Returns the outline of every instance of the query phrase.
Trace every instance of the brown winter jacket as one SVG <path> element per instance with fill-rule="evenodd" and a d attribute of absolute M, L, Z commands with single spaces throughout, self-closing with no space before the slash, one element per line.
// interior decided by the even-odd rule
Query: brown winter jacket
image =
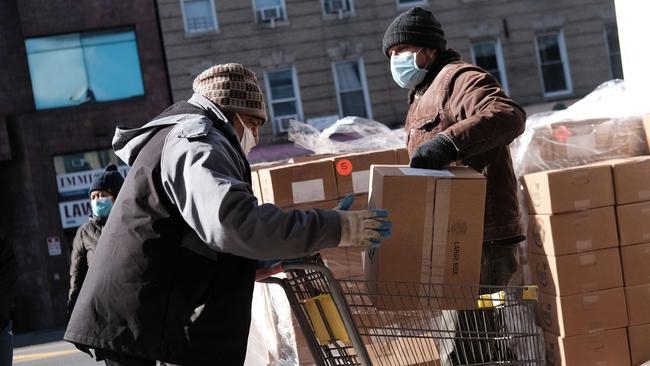
<path fill-rule="evenodd" d="M 91 217 L 90 221 L 80 226 L 74 238 L 71 256 L 70 279 L 70 286 L 68 303 L 67 307 L 69 315 L 71 313 L 86 275 L 90 263 L 106 220 L 101 218 Z"/>
<path fill-rule="evenodd" d="M 484 241 L 501 241 L 521 237 L 520 217 L 518 210 L 516 181 L 513 170 L 508 144 L 524 131 L 526 118 L 523 109 L 507 96 L 496 80 L 490 74 L 476 66 L 459 61 L 456 52 L 449 50 L 445 56 L 452 52 L 452 57 L 448 57 L 446 62 L 432 69 L 422 85 L 411 94 L 412 102 L 406 120 L 405 127 L 408 138 L 407 147 L 411 156 L 419 145 L 442 133 L 451 139 L 458 152 L 457 158 L 465 165 L 470 166 L 487 177 L 487 186 L 484 231 Z"/>

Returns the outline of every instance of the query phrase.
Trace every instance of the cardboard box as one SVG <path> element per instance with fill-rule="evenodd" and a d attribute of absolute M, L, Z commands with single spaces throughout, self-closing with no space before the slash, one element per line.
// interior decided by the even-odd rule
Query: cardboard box
<path fill-rule="evenodd" d="M 335 248 L 329 248 L 321 250 L 320 253 L 326 266 L 331 270 L 336 279 L 341 279 L 361 280 L 364 276 L 363 263 L 363 257 L 365 254 L 365 247 L 337 247 Z"/>
<path fill-rule="evenodd" d="M 611 166 L 582 166 L 571 168 L 545 171 L 530 174 L 523 176 L 523 182 L 526 189 L 528 206 L 530 214 L 554 214 L 614 205 L 614 193 Z"/>
<path fill-rule="evenodd" d="M 650 201 L 650 156 L 641 157 L 612 162 L 616 202 L 618 205 L 646 201 Z"/>
<path fill-rule="evenodd" d="M 442 366 L 437 347 L 431 334 L 425 334 L 420 337 L 391 337 L 387 340 L 379 340 L 374 343 L 365 345 L 372 365 L 428 366 Z"/>
<path fill-rule="evenodd" d="M 301 156 L 295 156 L 288 160 L 289 165 L 290 164 L 296 164 L 308 162 L 316 161 L 332 157 L 337 155 L 335 154 L 313 154 L 315 155 Z"/>
<path fill-rule="evenodd" d="M 650 348 L 648 345 L 648 340 L 650 340 L 650 323 L 638 326 L 632 326 L 628 328 L 629 346 L 632 365 L 638 366 L 647 361 L 650 360 Z"/>
<path fill-rule="evenodd" d="M 251 174 L 251 178 L 252 182 L 251 186 L 253 193 L 253 194 L 258 200 L 258 204 L 262 204 L 264 202 L 263 199 L 262 192 L 260 187 L 259 176 L 257 172 L 258 171 L 252 171 Z"/>
<path fill-rule="evenodd" d="M 650 323 L 650 283 L 636 286 L 626 286 L 625 291 L 629 322 L 630 326 Z"/>
<path fill-rule="evenodd" d="M 544 330 L 557 335 L 565 337 L 619 328 L 627 326 L 628 321 L 625 297 L 623 288 L 616 288 L 577 295 L 561 297 L 540 293 L 538 304 L 538 321 Z"/>
<path fill-rule="evenodd" d="M 392 237 L 383 241 L 380 249 L 367 251 L 364 265 L 366 279 L 370 281 L 470 285 L 479 283 L 484 215 L 484 204 L 486 185 L 485 177 L 472 169 L 464 167 L 452 167 L 448 170 L 440 171 L 407 168 L 403 166 L 373 166 L 371 174 L 371 186 L 369 207 L 387 209 L 393 224 Z M 390 295 L 385 297 L 377 296 L 375 306 L 392 309 L 409 308 L 415 304 L 394 302 Z M 450 299 L 449 309 L 477 306 L 474 295 L 473 301 L 453 301 L 458 299 Z M 443 296 L 454 287 L 438 288 L 439 298 Z M 420 286 L 422 292 L 427 286 Z"/>
<path fill-rule="evenodd" d="M 344 197 L 349 193 L 360 194 L 367 193 L 369 190 L 370 165 L 374 164 L 389 165 L 397 163 L 394 150 L 385 150 L 363 153 L 349 154 L 338 156 L 333 159 L 336 175 L 338 194 L 340 198 Z"/>
<path fill-rule="evenodd" d="M 409 151 L 405 148 L 394 149 L 396 156 L 396 164 L 401 165 L 409 165 L 410 163 L 410 158 L 408 152 Z"/>
<path fill-rule="evenodd" d="M 573 166 L 607 159 L 642 155 L 647 153 L 647 146 L 644 138 L 641 118 L 636 116 L 621 118 L 601 118 L 578 121 L 560 121 L 536 130 L 532 139 L 531 144 L 539 145 L 539 159 L 550 166 L 561 164 L 565 166 Z"/>
<path fill-rule="evenodd" d="M 604 207 L 584 211 L 554 215 L 530 215 L 529 220 L 529 243 L 528 248 L 529 252 L 548 255 L 564 255 L 613 247 L 617 247 L 619 243 L 618 237 L 615 211 L 613 207 Z"/>
<path fill-rule="evenodd" d="M 622 266 L 625 286 L 630 286 L 650 283 L 650 243 L 627 246 L 621 248 Z"/>
<path fill-rule="evenodd" d="M 311 202 L 334 200 L 338 198 L 333 165 L 331 160 L 319 161 L 268 168 L 258 170 L 259 177 L 262 194 L 265 203 L 273 203 L 281 207 L 288 207 L 294 205 Z"/>
<path fill-rule="evenodd" d="M 617 206 L 617 215 L 619 236 L 620 246 L 645 243 L 650 241 L 650 201 L 646 201 L 646 202 Z"/>
<path fill-rule="evenodd" d="M 546 349 L 547 364 L 555 366 L 590 366 L 597 365 L 626 366 L 630 365 L 630 356 L 628 350 L 628 342 L 627 333 L 625 328 L 621 328 L 613 330 L 569 337 L 559 337 L 550 333 L 544 333 Z"/>
<path fill-rule="evenodd" d="M 650 115 L 645 115 L 642 120 L 643 128 L 645 132 L 646 141 L 648 150 L 650 150 Z"/>
<path fill-rule="evenodd" d="M 575 295 L 582 293 L 619 287 L 623 287 L 623 279 L 620 256 L 618 247 L 590 252 L 561 256 L 546 256 L 534 254 L 528 254 L 528 261 L 530 266 L 532 279 L 539 287 L 540 292 L 561 296 Z"/>

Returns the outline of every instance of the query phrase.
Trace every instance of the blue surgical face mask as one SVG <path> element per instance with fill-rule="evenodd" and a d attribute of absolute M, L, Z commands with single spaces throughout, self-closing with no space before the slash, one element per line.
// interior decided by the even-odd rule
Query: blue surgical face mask
<path fill-rule="evenodd" d="M 91 200 L 91 207 L 93 215 L 100 218 L 107 218 L 109 215 L 112 208 L 113 203 L 111 198 L 101 198 L 99 199 Z"/>
<path fill-rule="evenodd" d="M 396 55 L 392 55 L 390 60 L 392 77 L 397 84 L 402 88 L 411 89 L 415 88 L 425 77 L 427 73 L 427 69 L 419 69 L 416 63 L 416 57 L 418 52 L 402 52 Z"/>

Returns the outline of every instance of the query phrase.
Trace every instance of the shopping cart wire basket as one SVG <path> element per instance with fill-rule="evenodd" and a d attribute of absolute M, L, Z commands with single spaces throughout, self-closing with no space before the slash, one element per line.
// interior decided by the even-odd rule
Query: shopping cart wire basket
<path fill-rule="evenodd" d="M 542 335 L 535 321 L 535 307 L 537 300 L 536 286 L 510 287 L 446 285 L 438 284 L 374 282 L 359 280 L 337 280 L 317 255 L 311 260 L 280 263 L 273 268 L 258 272 L 258 282 L 278 284 L 284 289 L 294 314 L 317 365 L 376 365 L 380 366 L 433 365 L 543 365 Z M 285 274 L 282 278 L 273 275 L 281 272 Z"/>

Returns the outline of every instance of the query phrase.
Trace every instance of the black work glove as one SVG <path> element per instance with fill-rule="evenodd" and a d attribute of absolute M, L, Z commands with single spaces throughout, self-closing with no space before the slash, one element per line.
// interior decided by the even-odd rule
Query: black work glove
<path fill-rule="evenodd" d="M 431 169 L 439 170 L 444 168 L 457 159 L 457 150 L 451 141 L 445 136 L 439 134 L 435 138 L 424 143 L 417 147 L 410 161 L 410 167 L 414 168 Z"/>

